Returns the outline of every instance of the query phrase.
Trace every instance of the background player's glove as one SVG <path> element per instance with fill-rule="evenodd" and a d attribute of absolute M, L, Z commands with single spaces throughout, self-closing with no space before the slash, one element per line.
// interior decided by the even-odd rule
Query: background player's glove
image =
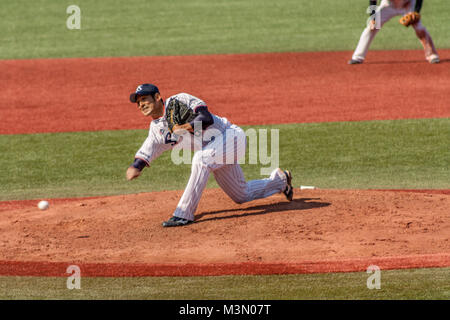
<path fill-rule="evenodd" d="M 420 19 L 421 18 L 420 13 L 416 12 L 410 12 L 406 14 L 401 18 L 400 18 L 399 22 L 406 27 L 408 27 L 418 22 Z"/>
<path fill-rule="evenodd" d="M 165 114 L 170 132 L 173 132 L 174 125 L 182 125 L 192 121 L 196 118 L 198 114 L 196 113 L 184 103 L 179 101 L 173 98 L 166 107 Z"/>

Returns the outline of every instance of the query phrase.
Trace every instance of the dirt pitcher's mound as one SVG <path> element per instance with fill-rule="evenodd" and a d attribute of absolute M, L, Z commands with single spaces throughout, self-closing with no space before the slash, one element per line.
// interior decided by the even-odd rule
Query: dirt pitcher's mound
<path fill-rule="evenodd" d="M 196 215 L 196 223 L 187 226 L 174 228 L 163 228 L 161 223 L 170 217 L 183 191 L 171 191 L 87 199 L 79 199 L 50 201 L 50 210 L 40 211 L 31 200 L 21 203 L 0 203 L 0 208 L 6 206 L 8 210 L 0 210 L 0 261 L 76 262 L 83 263 L 177 264 L 274 263 L 295 263 L 303 261 L 342 261 L 350 259 L 368 259 L 404 256 L 450 254 L 450 217 L 448 213 L 450 194 L 359 190 L 296 190 L 294 200 L 288 203 L 282 194 L 240 205 L 235 204 L 219 189 L 205 190 Z"/>

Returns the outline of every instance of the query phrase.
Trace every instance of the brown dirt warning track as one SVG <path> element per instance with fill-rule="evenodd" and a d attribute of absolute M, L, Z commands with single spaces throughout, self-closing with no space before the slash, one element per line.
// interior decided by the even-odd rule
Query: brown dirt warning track
<path fill-rule="evenodd" d="M 272 274 L 362 271 L 373 263 L 384 269 L 450 266 L 450 243 L 449 190 L 324 190 L 296 190 L 294 201 L 287 203 L 282 194 L 240 205 L 233 203 L 220 189 L 205 190 L 196 215 L 196 223 L 182 228 L 162 228 L 161 224 L 174 210 L 182 191 L 170 191 L 121 196 L 72 199 L 52 199 L 49 211 L 39 211 L 34 200 L 0 202 L 0 275 L 66 276 L 66 267 L 72 264 L 80 265 L 84 276 L 171 276 L 241 274 Z M 0 61 L 2 87 L 0 97 L 1 134 L 148 128 L 148 123 L 128 101 L 129 94 L 141 82 L 157 83 L 165 96 L 184 91 L 202 97 L 213 111 L 238 124 L 261 124 L 450 117 L 448 97 L 450 50 L 440 50 L 442 64 L 433 66 L 425 62 L 421 51 L 372 51 L 364 65 L 346 66 L 349 52 L 297 53 L 173 57 L 31 60 L 14 60 Z"/>
<path fill-rule="evenodd" d="M 181 92 L 188 92 L 205 100 L 212 111 L 228 118 L 231 122 L 242 125 L 335 121 L 380 120 L 390 119 L 450 117 L 450 106 L 448 95 L 450 84 L 450 50 L 440 50 L 442 64 L 430 65 L 424 60 L 422 51 L 371 51 L 364 65 L 350 66 L 346 64 L 351 52 L 282 53 L 172 57 L 98 58 L 72 59 L 6 60 L 0 61 L 0 117 L 1 121 L 0 134 L 8 134 L 71 131 L 86 131 L 148 128 L 148 119 L 139 116 L 135 107 L 128 100 L 129 95 L 140 83 L 153 82 L 158 85 L 164 97 Z"/>

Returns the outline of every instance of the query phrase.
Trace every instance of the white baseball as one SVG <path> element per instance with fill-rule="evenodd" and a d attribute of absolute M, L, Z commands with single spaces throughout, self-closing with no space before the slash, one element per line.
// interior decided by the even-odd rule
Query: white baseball
<path fill-rule="evenodd" d="M 49 208 L 49 204 L 48 201 L 42 200 L 44 201 L 40 201 L 38 204 L 38 208 L 41 210 L 45 210 Z"/>

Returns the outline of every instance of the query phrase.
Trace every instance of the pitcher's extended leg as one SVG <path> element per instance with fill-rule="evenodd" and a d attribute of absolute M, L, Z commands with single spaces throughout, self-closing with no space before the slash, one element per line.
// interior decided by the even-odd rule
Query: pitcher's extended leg
<path fill-rule="evenodd" d="M 269 178 L 253 180 L 246 182 L 242 169 L 238 163 L 233 165 L 228 165 L 214 171 L 213 173 L 218 184 L 231 199 L 237 203 L 243 203 L 257 199 L 268 197 L 276 193 L 282 192 L 287 187 L 286 175 L 279 169 L 275 169 L 272 173 Z"/>

